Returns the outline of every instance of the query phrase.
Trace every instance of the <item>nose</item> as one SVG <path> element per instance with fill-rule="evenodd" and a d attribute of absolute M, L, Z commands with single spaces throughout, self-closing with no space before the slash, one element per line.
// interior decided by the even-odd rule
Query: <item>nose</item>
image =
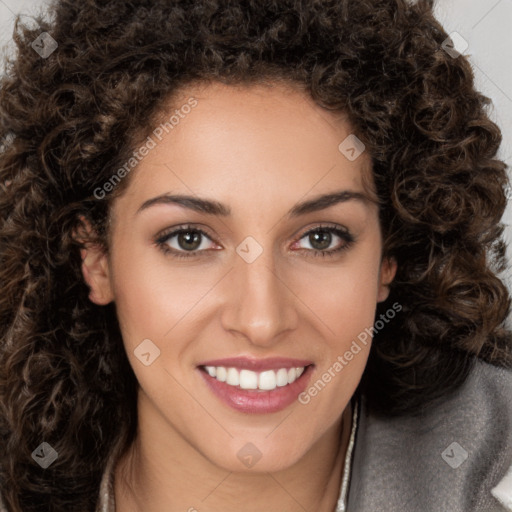
<path fill-rule="evenodd" d="M 227 331 L 243 335 L 253 345 L 264 347 L 271 346 L 281 340 L 284 332 L 293 330 L 297 327 L 298 315 L 296 309 L 296 298 L 286 281 L 286 277 L 275 268 L 271 251 L 264 251 L 256 260 L 249 263 L 236 254 L 234 267 L 230 274 L 229 281 L 224 285 L 227 298 L 221 317 L 223 328 Z"/>

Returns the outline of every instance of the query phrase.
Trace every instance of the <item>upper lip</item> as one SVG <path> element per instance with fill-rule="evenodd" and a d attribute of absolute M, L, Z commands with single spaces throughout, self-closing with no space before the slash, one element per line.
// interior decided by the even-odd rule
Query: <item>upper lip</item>
<path fill-rule="evenodd" d="M 239 356 L 239 357 L 211 360 L 200 363 L 198 366 L 214 366 L 231 367 L 256 371 L 274 370 L 276 369 L 285 368 L 304 367 L 313 364 L 312 361 L 290 358 L 280 357 L 276 357 L 261 359 Z"/>

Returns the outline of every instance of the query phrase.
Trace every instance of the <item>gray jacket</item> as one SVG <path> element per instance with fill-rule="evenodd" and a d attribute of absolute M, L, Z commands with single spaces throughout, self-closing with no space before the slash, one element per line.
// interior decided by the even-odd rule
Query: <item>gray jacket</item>
<path fill-rule="evenodd" d="M 512 510 L 512 372 L 478 361 L 474 369 L 460 390 L 418 418 L 380 419 L 368 411 L 363 396 L 353 455 L 353 461 L 348 498 L 347 512 L 501 512 Z"/>

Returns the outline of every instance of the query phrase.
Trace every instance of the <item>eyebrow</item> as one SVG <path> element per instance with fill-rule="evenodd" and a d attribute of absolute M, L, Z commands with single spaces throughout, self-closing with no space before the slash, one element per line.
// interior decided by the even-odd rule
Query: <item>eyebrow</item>
<path fill-rule="evenodd" d="M 137 209 L 137 214 L 155 205 L 168 204 L 176 204 L 194 211 L 211 215 L 226 217 L 231 215 L 231 209 L 227 206 L 217 201 L 197 197 L 188 195 L 164 194 L 147 200 Z M 364 203 L 375 203 L 375 201 L 361 192 L 345 190 L 335 192 L 321 195 L 309 200 L 298 203 L 286 214 L 289 218 L 293 218 L 310 213 L 322 210 L 337 204 L 355 200 Z"/>

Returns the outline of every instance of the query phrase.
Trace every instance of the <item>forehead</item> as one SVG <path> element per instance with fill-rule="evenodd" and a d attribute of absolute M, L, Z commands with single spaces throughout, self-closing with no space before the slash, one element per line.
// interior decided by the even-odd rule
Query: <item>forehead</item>
<path fill-rule="evenodd" d="M 354 160 L 353 155 L 347 152 L 355 135 L 345 113 L 328 111 L 315 103 L 308 93 L 298 88 L 280 84 L 266 85 L 234 86 L 215 82 L 195 84 L 178 91 L 155 118 L 150 136 L 155 144 L 133 172 L 132 182 L 127 192 L 130 196 L 146 197 L 169 191 L 192 192 L 227 198 L 226 193 L 240 197 L 270 195 L 276 199 L 285 198 L 287 194 L 296 201 L 302 196 L 341 188 L 364 190 L 370 197 L 373 193 L 371 157 L 363 151 Z"/>

